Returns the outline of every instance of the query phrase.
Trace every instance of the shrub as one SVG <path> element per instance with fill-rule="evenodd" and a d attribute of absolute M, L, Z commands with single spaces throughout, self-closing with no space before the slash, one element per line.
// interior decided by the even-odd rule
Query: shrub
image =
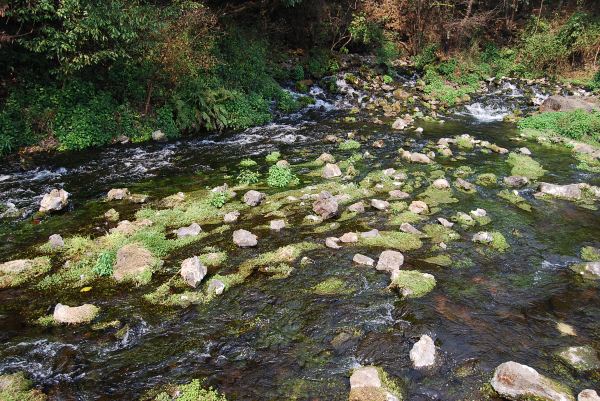
<path fill-rule="evenodd" d="M 209 201 L 210 205 L 216 208 L 221 208 L 226 204 L 229 199 L 229 193 L 225 191 L 216 191 L 211 193 L 210 199 Z"/>
<path fill-rule="evenodd" d="M 94 273 L 100 276 L 111 276 L 113 273 L 113 266 L 116 260 L 116 254 L 113 252 L 108 252 L 108 251 L 100 254 L 93 268 Z"/>
<path fill-rule="evenodd" d="M 429 44 L 424 47 L 420 53 L 413 57 L 413 62 L 416 68 L 420 70 L 424 70 L 426 66 L 431 65 L 435 63 L 437 59 L 437 55 L 438 45 L 436 44 Z"/>
<path fill-rule="evenodd" d="M 271 163 L 275 163 L 280 159 L 281 155 L 282 154 L 278 151 L 274 151 L 270 153 L 265 157 L 266 162 Z"/>
<path fill-rule="evenodd" d="M 244 167 L 252 167 L 257 165 L 257 162 L 249 158 L 244 158 L 246 159 L 241 160 L 239 164 L 239 166 Z"/>
<path fill-rule="evenodd" d="M 276 187 L 281 188 L 289 186 L 297 185 L 299 183 L 299 179 L 293 173 L 289 167 L 275 165 L 270 167 L 268 176 L 267 180 L 267 184 L 272 187 Z"/>
<path fill-rule="evenodd" d="M 238 183 L 241 185 L 249 185 L 258 183 L 260 178 L 260 173 L 245 169 L 239 173 L 239 174 L 237 178 Z"/>
<path fill-rule="evenodd" d="M 534 115 L 522 119 L 518 124 L 519 128 L 524 129 L 528 128 L 543 131 L 548 131 L 553 132 L 562 136 L 574 139 L 583 139 L 588 138 L 600 143 L 600 112 L 595 112 L 589 113 L 582 110 L 576 110 L 567 112 L 547 112 Z"/>

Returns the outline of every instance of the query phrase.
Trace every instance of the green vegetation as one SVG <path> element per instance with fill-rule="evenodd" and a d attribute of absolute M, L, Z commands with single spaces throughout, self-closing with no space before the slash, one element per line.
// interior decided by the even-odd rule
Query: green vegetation
<path fill-rule="evenodd" d="M 200 380 L 196 379 L 187 384 L 179 385 L 167 392 L 160 392 L 152 401 L 227 401 L 226 397 L 211 387 L 209 388 L 204 388 Z"/>
<path fill-rule="evenodd" d="M 257 162 L 249 158 L 245 158 L 240 161 L 239 166 L 245 168 L 257 166 Z"/>
<path fill-rule="evenodd" d="M 586 261 L 600 261 L 600 249 L 590 246 L 586 246 L 581 249 L 581 259 L 585 260 Z"/>
<path fill-rule="evenodd" d="M 600 144 L 600 112 L 593 112 L 589 113 L 582 110 L 576 110 L 565 112 L 545 112 L 527 117 L 519 121 L 518 126 L 522 129 L 532 129 L 544 132 L 550 134 L 556 134 L 568 138 L 578 140 L 588 141 Z"/>
<path fill-rule="evenodd" d="M 24 373 L 19 372 L 12 374 L 0 375 L 0 400 L 7 401 L 46 401 L 47 397 L 40 391 L 32 388 L 32 382 L 26 378 Z"/>
<path fill-rule="evenodd" d="M 111 276 L 113 273 L 113 266 L 116 260 L 116 254 L 113 252 L 102 252 L 98 257 L 95 265 L 92 270 L 96 274 L 100 276 Z"/>
<path fill-rule="evenodd" d="M 226 204 L 229 199 L 230 195 L 227 191 L 216 191 L 211 193 L 210 200 L 210 205 L 216 208 L 221 208 Z"/>
<path fill-rule="evenodd" d="M 337 295 L 348 294 L 353 292 L 353 290 L 347 286 L 345 282 L 339 278 L 335 277 L 330 277 L 324 281 L 314 286 L 312 290 L 315 294 L 320 295 L 328 296 L 329 295 Z"/>
<path fill-rule="evenodd" d="M 253 171 L 246 169 L 240 171 L 239 175 L 237 177 L 238 184 L 243 185 L 249 185 L 258 183 L 260 179 L 261 174 L 258 172 Z"/>
<path fill-rule="evenodd" d="M 279 166 L 275 165 L 270 167 L 269 172 L 267 179 L 267 184 L 272 187 L 282 188 L 290 186 L 294 186 L 299 184 L 299 180 L 297 176 L 293 173 L 289 167 L 285 166 Z"/>
<path fill-rule="evenodd" d="M 497 183 L 497 177 L 495 174 L 491 173 L 483 173 L 485 174 L 481 174 L 476 177 L 476 183 L 479 185 L 487 187 L 491 186 L 495 186 Z"/>
<path fill-rule="evenodd" d="M 370 238 L 359 238 L 359 244 L 362 245 L 391 249 L 395 249 L 401 251 L 408 251 L 418 249 L 422 246 L 422 242 L 417 235 L 408 233 L 392 231 L 380 231 L 378 236 Z"/>
<path fill-rule="evenodd" d="M 281 153 L 278 151 L 274 151 L 270 153 L 265 157 L 265 161 L 272 164 L 277 162 L 281 157 Z"/>
<path fill-rule="evenodd" d="M 512 152 L 508 156 L 507 162 L 512 166 L 511 175 L 524 176 L 532 180 L 536 180 L 544 175 L 546 171 L 540 164 L 529 156 Z"/>
<path fill-rule="evenodd" d="M 356 150 L 360 149 L 361 146 L 359 142 L 355 140 L 349 139 L 348 139 L 338 145 L 339 150 Z"/>
<path fill-rule="evenodd" d="M 425 295 L 434 289 L 436 282 L 434 276 L 426 273 L 422 273 L 418 271 L 410 270 L 400 270 L 396 275 L 392 282 L 392 287 L 399 289 L 402 295 L 407 298 L 419 298 Z"/>
<path fill-rule="evenodd" d="M 490 245 L 493 248 L 501 252 L 503 252 L 507 250 L 510 246 L 507 242 L 504 236 L 499 232 L 491 232 L 492 237 L 492 241 Z"/>
<path fill-rule="evenodd" d="M 20 286 L 36 277 L 40 276 L 49 271 L 51 268 L 50 258 L 46 257 L 38 257 L 30 261 L 25 261 L 26 268 L 22 270 L 20 269 L 13 273 L 1 271 L 0 274 L 0 289 Z"/>

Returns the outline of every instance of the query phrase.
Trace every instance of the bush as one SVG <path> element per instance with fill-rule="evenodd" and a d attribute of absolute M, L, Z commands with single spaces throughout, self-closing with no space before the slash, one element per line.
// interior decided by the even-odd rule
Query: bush
<path fill-rule="evenodd" d="M 211 193 L 210 199 L 209 201 L 210 205 L 216 208 L 221 208 L 226 204 L 229 199 L 229 193 L 225 191 L 217 191 Z"/>
<path fill-rule="evenodd" d="M 568 138 L 577 139 L 590 139 L 600 143 L 600 112 L 595 112 L 589 113 L 582 110 L 576 110 L 567 112 L 547 112 L 534 115 L 525 118 L 518 123 L 519 128 L 524 129 L 528 128 L 543 131 L 549 131 Z"/>
<path fill-rule="evenodd" d="M 249 170 L 243 169 L 239 174 L 237 178 L 238 183 L 241 185 L 249 185 L 258 183 L 260 178 L 260 173 Z"/>
<path fill-rule="evenodd" d="M 266 162 L 271 163 L 275 163 L 280 159 L 281 155 L 282 154 L 278 151 L 274 151 L 270 153 L 265 157 Z"/>
<path fill-rule="evenodd" d="M 93 268 L 94 273 L 99 276 L 111 276 L 113 273 L 113 266 L 116 260 L 116 254 L 113 252 L 102 252 L 99 256 Z"/>
<path fill-rule="evenodd" d="M 249 158 L 245 158 L 247 159 L 243 159 L 239 162 L 239 166 L 244 167 L 252 167 L 257 165 L 257 162 Z"/>
<path fill-rule="evenodd" d="M 420 53 L 413 57 L 413 62 L 415 66 L 418 70 L 424 70 L 428 66 L 434 64 L 437 60 L 437 56 L 438 44 L 429 44 L 424 47 Z"/>
<path fill-rule="evenodd" d="M 276 187 L 281 188 L 289 186 L 297 185 L 299 183 L 299 179 L 293 173 L 289 167 L 275 165 L 270 167 L 268 176 L 267 180 L 267 184 L 272 187 Z"/>

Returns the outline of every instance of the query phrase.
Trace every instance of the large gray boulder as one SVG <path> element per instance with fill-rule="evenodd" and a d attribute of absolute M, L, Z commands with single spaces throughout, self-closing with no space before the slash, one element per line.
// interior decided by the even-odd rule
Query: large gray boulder
<path fill-rule="evenodd" d="M 557 354 L 562 361 L 577 371 L 582 372 L 587 372 L 600 371 L 600 360 L 597 353 L 593 347 L 588 345 L 589 346 L 575 346 L 569 347 L 561 351 Z"/>
<path fill-rule="evenodd" d="M 595 390 L 588 389 L 584 389 L 586 390 L 581 391 L 578 396 L 577 401 L 600 401 L 600 397 Z"/>
<path fill-rule="evenodd" d="M 542 182 L 539 185 L 538 189 L 540 193 L 560 198 L 572 200 L 577 200 L 581 199 L 582 195 L 582 185 L 585 187 L 585 184 L 578 184 L 559 185 Z"/>
<path fill-rule="evenodd" d="M 186 227 L 182 227 L 176 230 L 176 234 L 178 238 L 180 238 L 198 236 L 202 231 L 201 226 L 196 223 L 192 223 L 191 225 Z"/>
<path fill-rule="evenodd" d="M 596 98 L 586 97 L 588 98 L 572 96 L 550 96 L 541 104 L 539 109 L 541 112 L 564 111 L 583 110 L 589 112 L 600 110 L 600 104 Z"/>
<path fill-rule="evenodd" d="M 500 364 L 495 370 L 491 383 L 494 390 L 507 399 L 517 401 L 528 399 L 534 399 L 542 401 L 576 401 L 569 389 L 559 383 L 540 374 L 534 368 L 511 361 Z"/>
<path fill-rule="evenodd" d="M 247 192 L 246 192 L 243 198 L 243 201 L 249 206 L 257 206 L 262 203 L 266 196 L 264 193 L 255 190 L 251 190 Z"/>
<path fill-rule="evenodd" d="M 338 165 L 331 163 L 327 163 L 324 167 L 322 173 L 322 177 L 328 179 L 332 178 L 339 177 L 343 174 L 342 173 Z"/>
<path fill-rule="evenodd" d="M 404 257 L 402 253 L 397 251 L 389 250 L 381 252 L 376 267 L 377 270 L 391 272 L 400 268 L 404 262 Z"/>

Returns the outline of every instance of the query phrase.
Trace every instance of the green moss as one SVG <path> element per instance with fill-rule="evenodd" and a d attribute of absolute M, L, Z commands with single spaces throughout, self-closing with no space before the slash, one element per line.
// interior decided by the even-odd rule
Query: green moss
<path fill-rule="evenodd" d="M 404 391 L 402 383 L 398 380 L 393 379 L 383 368 L 376 367 L 381 381 L 382 387 L 390 393 L 397 397 L 399 401 L 404 400 Z"/>
<path fill-rule="evenodd" d="M 512 152 L 508 156 L 507 162 L 512 166 L 511 175 L 524 176 L 533 180 L 536 180 L 544 175 L 546 171 L 543 168 L 540 164 L 529 156 Z"/>
<path fill-rule="evenodd" d="M 331 277 L 311 288 L 313 292 L 318 295 L 325 295 L 323 296 L 332 295 L 339 295 L 352 293 L 353 289 L 349 288 L 344 281 L 336 277 Z"/>
<path fill-rule="evenodd" d="M 598 158 L 588 154 L 582 153 L 575 153 L 575 158 L 580 162 L 577 164 L 577 168 L 583 171 L 594 173 L 600 173 L 600 161 Z"/>
<path fill-rule="evenodd" d="M 466 228 L 470 227 L 475 226 L 476 222 L 471 216 L 467 214 L 462 212 L 458 212 L 458 213 L 452 216 L 451 219 L 453 221 L 460 225 L 461 227 Z"/>
<path fill-rule="evenodd" d="M 228 256 L 226 252 L 211 252 L 203 254 L 198 256 L 201 262 L 208 267 L 214 267 L 222 265 L 227 260 Z"/>
<path fill-rule="evenodd" d="M 451 266 L 453 263 L 452 259 L 447 255 L 446 254 L 442 254 L 424 259 L 422 260 L 428 263 L 440 266 L 447 267 Z"/>
<path fill-rule="evenodd" d="M 415 250 L 421 248 L 422 243 L 417 235 L 408 233 L 392 231 L 380 231 L 378 236 L 371 238 L 360 238 L 358 245 L 378 247 L 403 251 Z"/>
<path fill-rule="evenodd" d="M 456 232 L 450 228 L 444 226 L 440 224 L 427 224 L 422 229 L 425 234 L 435 243 L 445 242 L 446 243 L 455 240 L 460 239 L 460 235 Z"/>
<path fill-rule="evenodd" d="M 499 232 L 491 232 L 492 238 L 493 238 L 491 243 L 490 244 L 491 247 L 501 252 L 503 252 L 507 250 L 510 246 L 503 235 Z"/>
<path fill-rule="evenodd" d="M 469 166 L 460 166 L 454 170 L 453 175 L 455 177 L 465 178 L 473 174 L 474 173 L 473 169 Z"/>
<path fill-rule="evenodd" d="M 600 249 L 590 246 L 586 246 L 581 249 L 581 250 L 580 254 L 582 259 L 586 261 L 600 261 Z"/>
<path fill-rule="evenodd" d="M 477 184 L 486 187 L 493 186 L 497 185 L 497 177 L 495 174 L 491 173 L 485 173 L 477 176 L 476 181 Z"/>
<path fill-rule="evenodd" d="M 277 265 L 270 265 L 260 270 L 271 275 L 271 279 L 282 279 L 286 278 L 290 276 L 294 269 L 293 267 L 286 263 L 281 263 Z"/>
<path fill-rule="evenodd" d="M 246 168 L 256 166 L 257 164 L 257 162 L 249 158 L 244 158 L 246 159 L 242 159 L 239 163 L 239 166 L 242 167 Z"/>
<path fill-rule="evenodd" d="M 5 401 L 43 401 L 47 400 L 47 396 L 40 391 L 32 388 L 32 382 L 28 380 L 23 372 L 20 372 L 12 374 L 0 375 L 0 400 Z"/>
<path fill-rule="evenodd" d="M 452 196 L 453 194 L 451 189 L 438 189 L 431 186 L 417 196 L 417 198 L 423 201 L 431 208 L 442 204 L 446 204 L 457 203 L 459 199 L 457 199 Z"/>
<path fill-rule="evenodd" d="M 360 149 L 361 145 L 358 141 L 349 139 L 350 140 L 344 140 L 346 141 L 340 143 L 338 146 L 339 149 L 344 151 L 351 150 L 356 150 Z"/>
<path fill-rule="evenodd" d="M 400 270 L 393 279 L 391 286 L 398 289 L 405 298 L 418 298 L 423 296 L 432 291 L 436 284 L 436 280 L 432 275 L 412 270 Z"/>
<path fill-rule="evenodd" d="M 389 220 L 390 225 L 400 225 L 403 223 L 416 223 L 425 219 L 425 217 L 410 211 L 405 211 L 401 213 L 396 215 L 392 215 Z"/>
<path fill-rule="evenodd" d="M 55 325 L 56 323 L 53 317 L 53 315 L 45 315 L 35 320 L 35 324 L 44 327 L 51 327 Z"/>
<path fill-rule="evenodd" d="M 30 266 L 26 269 L 18 273 L 4 273 L 0 272 L 0 289 L 20 286 L 25 283 L 50 271 L 51 267 L 50 259 L 47 257 L 38 257 L 30 261 Z"/>
<path fill-rule="evenodd" d="M 511 203 L 523 210 L 530 212 L 532 209 L 531 205 L 522 197 L 515 191 L 506 189 L 500 191 L 497 195 L 501 198 L 506 200 Z"/>
<path fill-rule="evenodd" d="M 456 142 L 455 142 L 458 147 L 465 150 L 470 150 L 474 148 L 474 145 L 472 141 L 472 138 L 468 136 L 461 136 L 463 135 L 455 137 Z"/>

